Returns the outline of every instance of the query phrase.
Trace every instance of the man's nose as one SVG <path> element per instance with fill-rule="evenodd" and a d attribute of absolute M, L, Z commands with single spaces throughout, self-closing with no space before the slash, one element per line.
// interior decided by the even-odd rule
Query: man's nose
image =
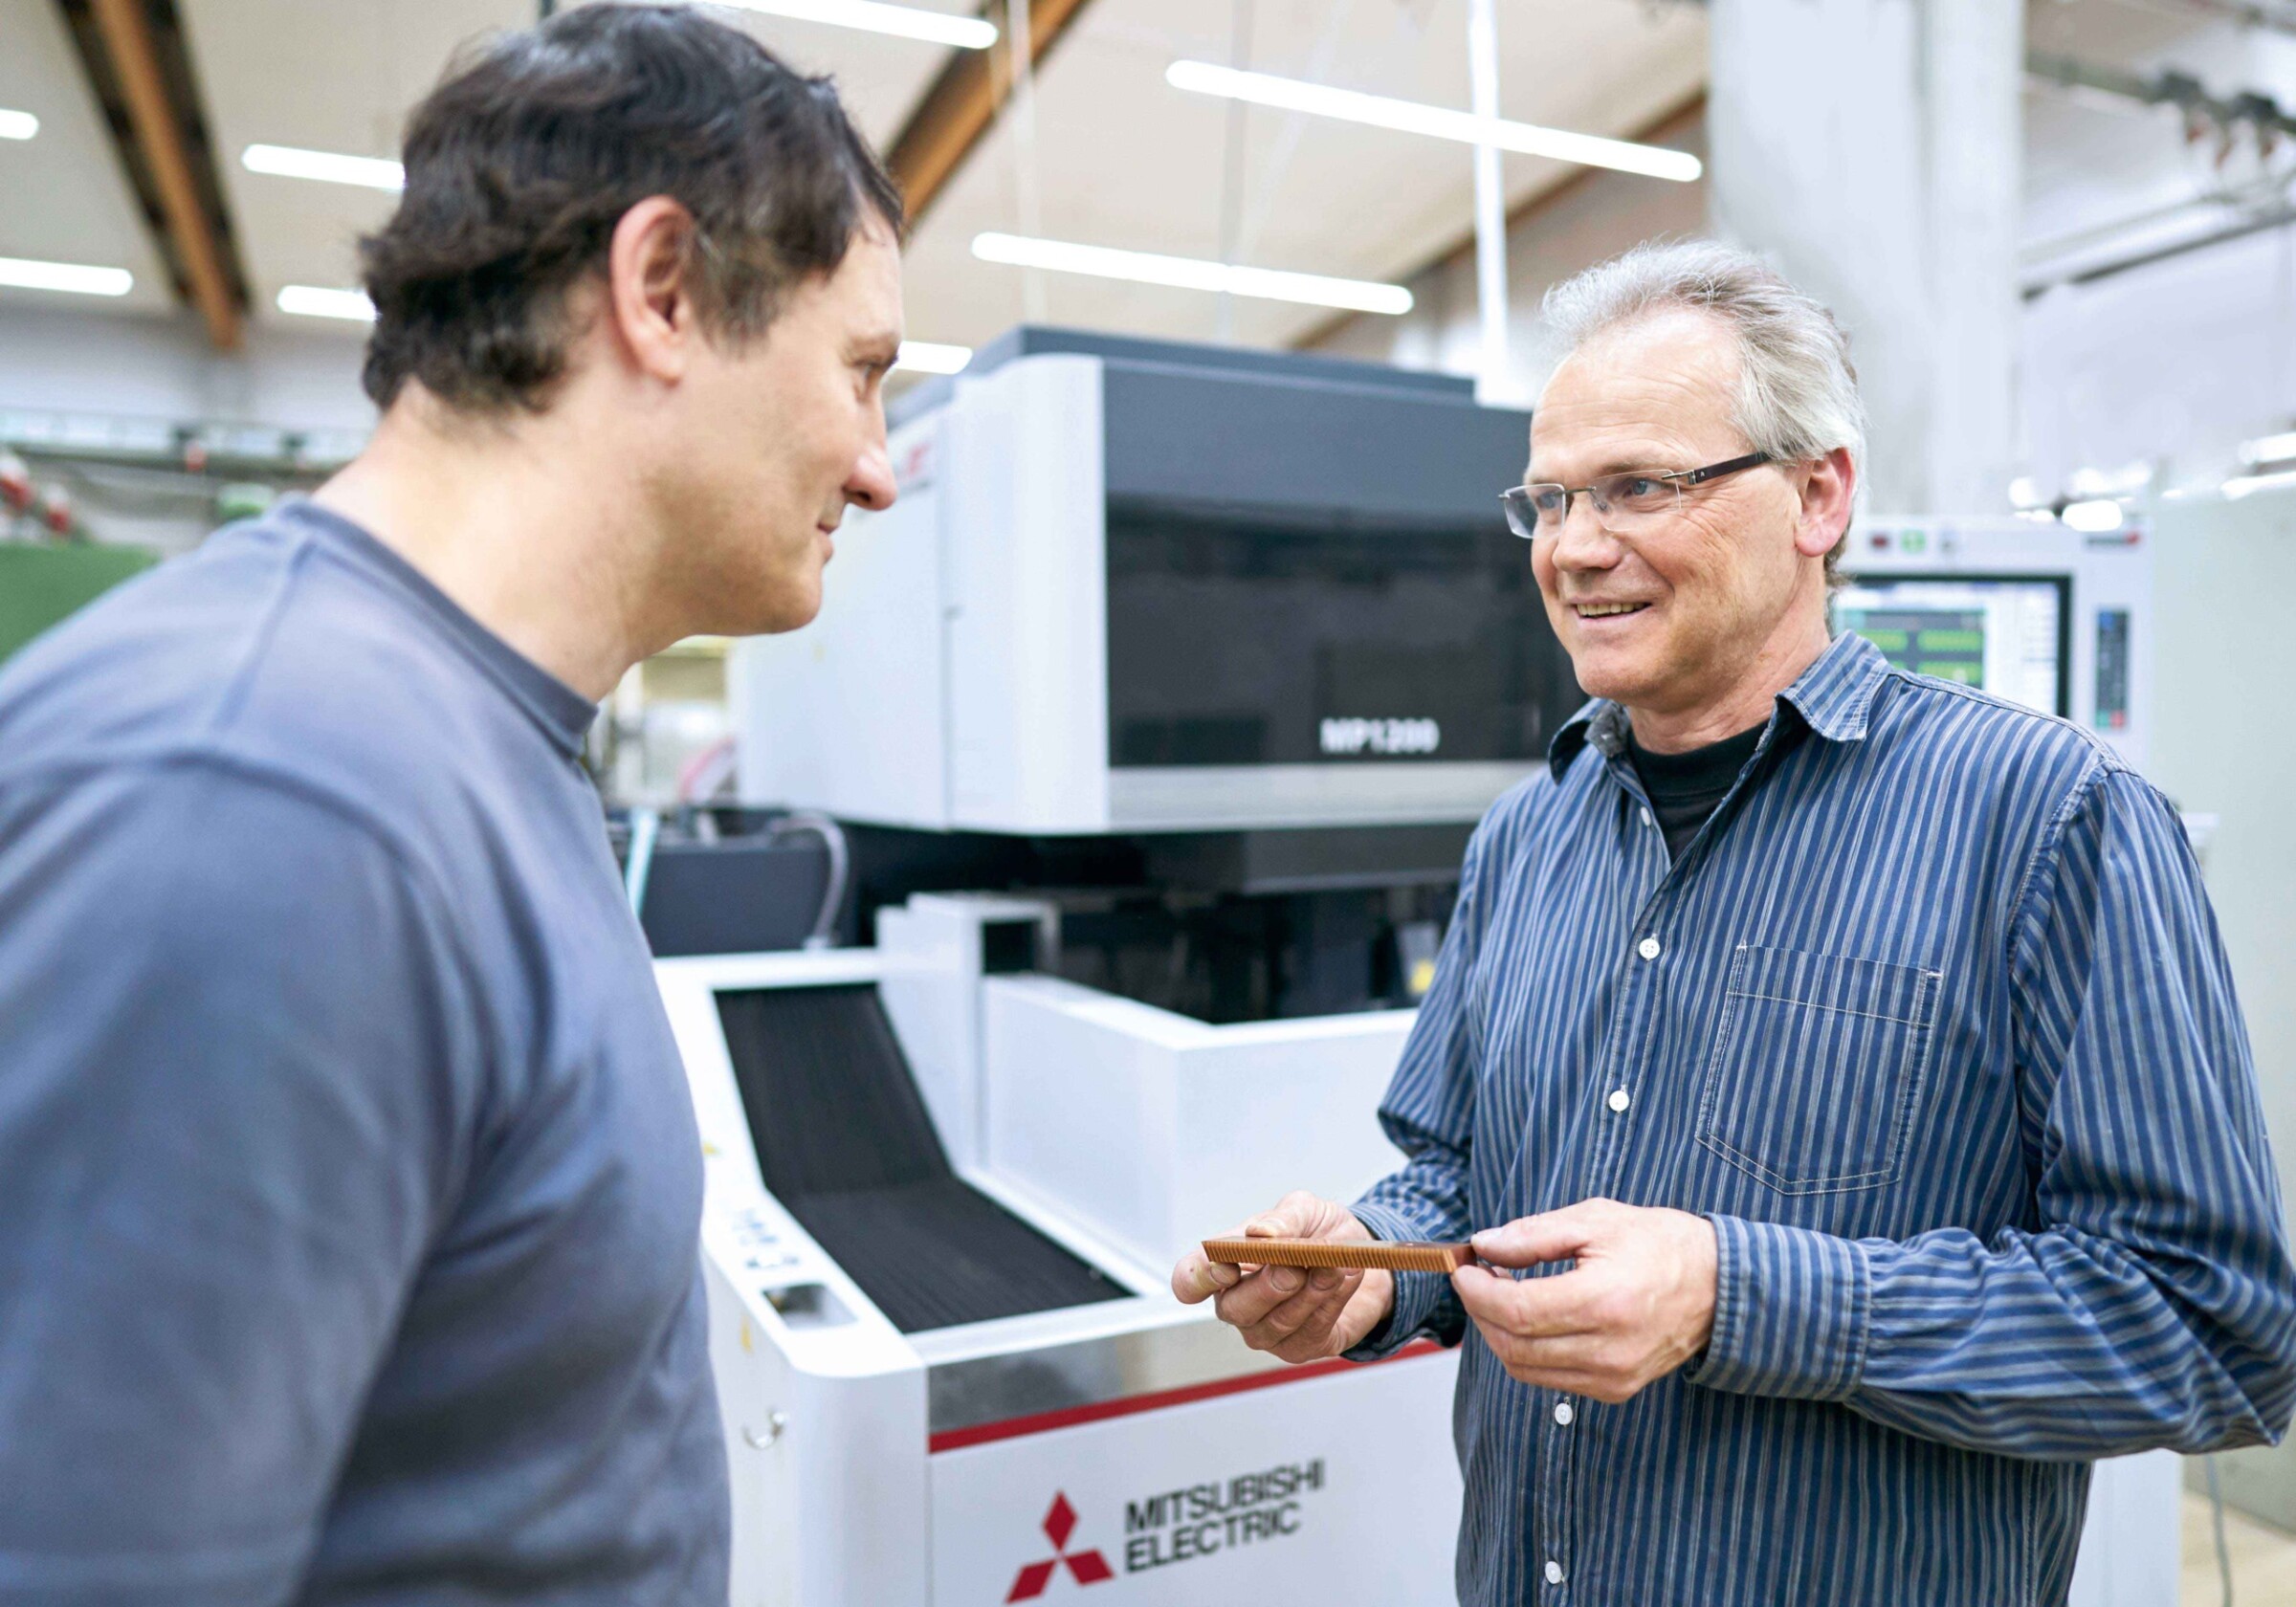
<path fill-rule="evenodd" d="M 844 487 L 845 497 L 853 505 L 871 511 L 882 511 L 891 507 L 897 497 L 897 485 L 891 464 L 885 440 L 881 432 L 861 451 Z"/>
<path fill-rule="evenodd" d="M 1603 569 L 1616 564 L 1622 552 L 1617 539 L 1606 529 L 1590 492 L 1580 491 L 1572 495 L 1556 539 L 1551 559 L 1558 569 L 1574 570 Z"/>

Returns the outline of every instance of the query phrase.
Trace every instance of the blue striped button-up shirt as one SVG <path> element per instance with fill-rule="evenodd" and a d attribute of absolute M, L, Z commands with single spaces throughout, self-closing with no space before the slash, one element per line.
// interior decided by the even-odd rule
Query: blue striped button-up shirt
<path fill-rule="evenodd" d="M 1705 1214 L 1718 1234 L 1718 1294 L 1710 1346 L 1690 1366 L 1615 1407 L 1525 1386 L 1505 1374 L 1439 1276 L 1399 1276 L 1394 1315 L 1355 1355 L 1368 1359 L 1424 1333 L 1465 1342 L 1454 1420 L 1467 1488 L 1456 1579 L 1467 1605 L 2055 1603 L 2068 1590 L 2092 1458 L 2159 1445 L 2194 1450 L 2277 1439 L 2296 1403 L 2296 1281 L 2233 982 L 2180 822 L 2161 795 L 2083 731 L 1963 688 L 1897 671 L 1864 640 L 1844 634 L 1784 693 L 1733 792 L 1673 864 L 1626 753 L 1623 711 L 1599 700 L 1556 735 L 1547 769 L 1501 799 L 1474 835 L 1438 973 L 1380 1117 L 1410 1161 L 1355 1207 L 1380 1237 L 1446 1239 L 1596 1196 Z"/>

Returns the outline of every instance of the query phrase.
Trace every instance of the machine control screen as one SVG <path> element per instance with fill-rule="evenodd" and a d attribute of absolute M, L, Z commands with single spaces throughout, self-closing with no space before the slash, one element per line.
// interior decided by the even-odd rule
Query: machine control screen
<path fill-rule="evenodd" d="M 1836 623 L 1866 637 L 1901 668 L 1978 688 L 2048 715 L 2069 715 L 2069 581 L 2064 576 L 1907 577 L 1857 577 L 1834 598 Z"/>

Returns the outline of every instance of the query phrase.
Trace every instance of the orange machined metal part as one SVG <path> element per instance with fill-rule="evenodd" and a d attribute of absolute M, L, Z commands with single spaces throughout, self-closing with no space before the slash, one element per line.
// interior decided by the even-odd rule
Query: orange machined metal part
<path fill-rule="evenodd" d="M 1476 1260 L 1470 1244 L 1463 1243 L 1403 1242 L 1332 1242 L 1296 1239 L 1247 1237 L 1204 1240 L 1202 1247 L 1209 1260 L 1221 1264 L 1449 1273 Z"/>

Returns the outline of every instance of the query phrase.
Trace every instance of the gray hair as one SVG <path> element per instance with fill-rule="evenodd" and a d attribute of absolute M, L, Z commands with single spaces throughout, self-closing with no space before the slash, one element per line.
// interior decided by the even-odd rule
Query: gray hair
<path fill-rule="evenodd" d="M 1600 334 L 1672 308 L 1711 312 L 1732 326 L 1741 360 L 1732 419 L 1751 447 L 1782 461 L 1805 461 L 1846 448 L 1862 489 L 1866 445 L 1866 417 L 1844 333 L 1831 312 L 1751 253 L 1714 241 L 1648 242 L 1555 285 L 1545 295 L 1542 313 L 1565 357 Z M 1831 579 L 1844 543 L 1839 541 L 1825 561 Z"/>

